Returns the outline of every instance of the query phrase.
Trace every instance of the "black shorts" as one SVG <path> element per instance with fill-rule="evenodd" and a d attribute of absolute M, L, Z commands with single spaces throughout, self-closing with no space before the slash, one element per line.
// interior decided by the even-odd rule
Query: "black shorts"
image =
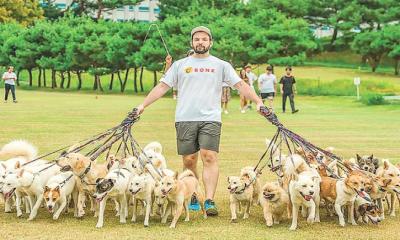
<path fill-rule="evenodd" d="M 267 93 L 261 93 L 261 98 L 263 99 L 270 98 L 274 98 L 275 94 L 274 92 L 271 92 Z"/>

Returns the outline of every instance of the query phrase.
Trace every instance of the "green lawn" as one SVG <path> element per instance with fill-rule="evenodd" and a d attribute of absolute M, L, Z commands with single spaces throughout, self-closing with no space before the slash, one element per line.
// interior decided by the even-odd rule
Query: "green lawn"
<path fill-rule="evenodd" d="M 271 138 L 276 129 L 264 119 L 253 111 L 244 114 L 240 114 L 238 98 L 234 98 L 230 104 L 230 115 L 223 115 L 223 129 L 219 159 L 221 173 L 217 193 L 216 201 L 220 211 L 220 217 L 203 220 L 199 214 L 192 214 L 191 222 L 185 223 L 182 218 L 178 223 L 177 229 L 173 230 L 159 223 L 159 218 L 151 218 L 150 228 L 144 228 L 142 223 L 120 225 L 109 203 L 104 229 L 95 229 L 96 219 L 88 215 L 82 220 L 74 219 L 71 214 L 61 216 L 60 221 L 53 221 L 44 209 L 40 210 L 37 219 L 28 223 L 25 215 L 23 219 L 17 219 L 15 213 L 9 214 L 0 211 L 0 239 L 160 239 L 348 239 L 398 239 L 400 232 L 398 225 L 399 217 L 389 218 L 377 226 L 368 225 L 339 227 L 336 217 L 329 219 L 322 210 L 322 223 L 307 225 L 304 220 L 300 221 L 298 231 L 291 233 L 288 229 L 290 224 L 288 220 L 277 226 L 270 229 L 265 226 L 260 207 L 253 207 L 250 219 L 242 220 L 235 224 L 230 223 L 229 201 L 226 182 L 227 175 L 237 175 L 242 167 L 255 164 L 265 148 L 264 143 L 266 137 Z M 130 109 L 142 101 L 143 96 L 123 95 L 105 95 L 17 90 L 19 104 L 0 102 L 0 120 L 3 124 L 0 130 L 0 146 L 14 139 L 27 139 L 36 145 L 44 153 L 89 137 L 119 123 Z M 280 99 L 276 102 L 278 117 L 287 127 L 321 147 L 334 146 L 340 156 L 347 158 L 352 157 L 356 154 L 373 154 L 380 158 L 388 158 L 395 162 L 400 162 L 400 122 L 400 106 L 391 105 L 367 107 L 349 97 L 296 97 L 296 103 L 300 111 L 298 115 L 281 114 Z M 147 109 L 141 119 L 133 128 L 134 135 L 143 147 L 149 141 L 157 140 L 163 144 L 168 164 L 171 169 L 181 170 L 181 159 L 176 153 L 174 122 L 175 101 L 168 97 L 162 99 Z M 266 171 L 262 177 L 263 181 L 275 179 L 274 175 Z"/>

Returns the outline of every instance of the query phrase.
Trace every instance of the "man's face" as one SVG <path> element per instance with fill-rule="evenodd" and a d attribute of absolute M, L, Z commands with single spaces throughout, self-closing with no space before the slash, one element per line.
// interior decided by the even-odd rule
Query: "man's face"
<path fill-rule="evenodd" d="M 11 66 L 8 70 L 8 72 L 11 72 L 9 73 L 13 72 L 14 68 L 12 67 Z"/>
<path fill-rule="evenodd" d="M 248 67 L 245 69 L 246 73 L 250 73 L 251 71 L 251 67 Z"/>
<path fill-rule="evenodd" d="M 286 72 L 287 75 L 291 75 L 292 70 L 291 69 L 287 69 Z"/>
<path fill-rule="evenodd" d="M 208 34 L 204 32 L 198 32 L 193 35 L 192 44 L 193 50 L 198 54 L 203 54 L 209 51 L 209 50 L 211 46 L 211 42 L 210 38 Z"/>

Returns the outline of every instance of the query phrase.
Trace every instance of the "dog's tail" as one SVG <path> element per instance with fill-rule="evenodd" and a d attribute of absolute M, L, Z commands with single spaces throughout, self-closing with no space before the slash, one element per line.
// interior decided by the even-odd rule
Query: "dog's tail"
<path fill-rule="evenodd" d="M 249 166 L 247 167 L 242 168 L 240 173 L 240 177 L 247 176 L 252 180 L 257 178 L 258 176 L 258 174 L 254 171 L 254 167 Z"/>
<path fill-rule="evenodd" d="M 146 151 L 151 150 L 157 153 L 161 154 L 163 149 L 162 150 L 162 146 L 159 142 L 153 141 L 146 145 L 144 149 L 142 150 Z"/>
<path fill-rule="evenodd" d="M 288 156 L 285 162 L 284 169 L 284 174 L 288 176 L 297 174 L 300 172 L 297 170 L 305 170 L 301 168 L 309 168 L 304 158 L 297 154 L 293 154 Z"/>
<path fill-rule="evenodd" d="M 194 177 L 196 178 L 195 174 L 191 171 L 191 170 L 188 169 L 184 170 L 180 175 L 179 173 L 178 179 L 182 179 L 186 177 Z"/>
<path fill-rule="evenodd" d="M 14 140 L 7 144 L 2 147 L 0 151 L 0 159 L 7 159 L 17 157 L 23 157 L 27 159 L 27 160 L 31 160 L 37 157 L 37 148 L 32 145 L 32 144 L 25 140 Z"/>

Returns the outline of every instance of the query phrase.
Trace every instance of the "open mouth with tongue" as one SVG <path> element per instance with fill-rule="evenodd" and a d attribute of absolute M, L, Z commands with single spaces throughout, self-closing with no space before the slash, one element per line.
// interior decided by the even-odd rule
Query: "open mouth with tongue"
<path fill-rule="evenodd" d="M 238 187 L 234 187 L 236 188 L 228 188 L 231 194 L 235 193 L 235 191 L 236 191 Z"/>
<path fill-rule="evenodd" d="M 100 197 L 96 197 L 96 202 L 99 203 L 104 199 L 107 194 L 105 194 Z"/>
<path fill-rule="evenodd" d="M 162 195 L 165 197 L 167 194 L 168 196 L 168 193 L 173 189 L 171 188 L 167 191 L 166 192 L 163 188 L 161 191 Z"/>
<path fill-rule="evenodd" d="M 134 195 L 138 193 L 141 189 L 140 187 L 137 191 L 134 191 L 130 190 L 131 194 Z"/>
<path fill-rule="evenodd" d="M 13 188 L 12 190 L 4 194 L 4 198 L 7 200 L 12 196 L 16 189 L 17 188 Z"/>
<path fill-rule="evenodd" d="M 48 208 L 49 213 L 53 213 L 54 212 L 54 208 L 51 206 L 47 206 L 47 210 Z"/>
<path fill-rule="evenodd" d="M 313 197 L 313 195 L 305 195 L 302 193 L 301 192 L 302 197 L 307 201 L 310 201 Z"/>

